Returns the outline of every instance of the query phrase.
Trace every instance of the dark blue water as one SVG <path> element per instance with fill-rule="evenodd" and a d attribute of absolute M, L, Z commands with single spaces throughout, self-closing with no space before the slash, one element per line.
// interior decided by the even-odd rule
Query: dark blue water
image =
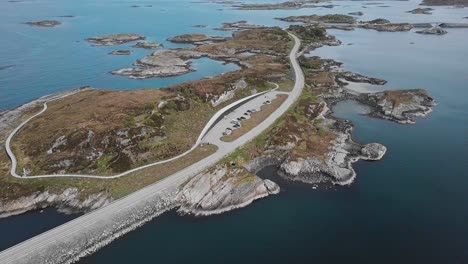
<path fill-rule="evenodd" d="M 361 107 L 351 102 L 342 102 L 334 108 L 335 115 L 352 120 L 355 125 L 353 136 L 361 143 L 379 142 L 388 146 L 388 154 L 380 162 L 360 162 L 356 164 L 357 179 L 351 186 L 314 190 L 310 186 L 286 183 L 277 178 L 272 167 L 262 171 L 260 176 L 271 178 L 280 183 L 282 191 L 279 195 L 261 200 L 246 208 L 218 216 L 202 218 L 180 217 L 173 213 L 165 214 L 80 262 L 83 263 L 128 263 L 133 262 L 188 263 L 392 263 L 468 263 L 468 159 L 468 67 L 468 30 L 453 30 L 444 36 L 423 36 L 413 33 L 383 33 L 361 30 L 352 32 L 330 31 L 344 42 L 343 46 L 319 49 L 314 54 L 343 61 L 345 68 L 362 74 L 383 78 L 389 81 L 385 87 L 363 86 L 358 88 L 368 90 L 426 88 L 439 104 L 429 117 L 418 120 L 416 125 L 401 125 L 360 115 Z M 0 42 L 0 56 L 4 65 L 16 64 L 20 67 L 0 71 L 0 108 L 5 109 L 16 106 L 38 96 L 76 86 L 89 84 L 101 87 L 119 88 L 160 87 L 167 84 L 215 74 L 231 69 L 209 60 L 199 62 L 197 75 L 142 81 L 136 81 L 109 75 L 107 71 L 128 65 L 149 51 L 139 51 L 130 57 L 107 56 L 108 48 L 95 48 L 84 42 L 75 42 L 91 35 L 129 31 L 143 34 L 168 46 L 164 39 L 170 36 L 188 32 L 201 31 L 213 34 L 227 34 L 212 30 L 222 22 L 245 19 L 253 23 L 273 25 L 284 25 L 272 18 L 279 16 L 318 13 L 342 13 L 364 11 L 364 20 L 384 16 L 394 21 L 429 22 L 441 21 L 460 22 L 468 13 L 468 9 L 436 8 L 432 16 L 412 15 L 404 13 L 418 6 L 418 1 L 384 3 L 391 8 L 364 7 L 362 2 L 336 1 L 340 6 L 333 9 L 312 9 L 285 11 L 256 11 L 216 10 L 222 6 L 214 4 L 192 4 L 187 1 L 144 1 L 136 4 L 153 3 L 153 8 L 128 8 L 135 1 L 43 1 L 25 3 L 21 9 L 8 7 L 6 2 L 0 3 L 0 31 L 9 37 Z M 77 14 L 78 18 L 70 19 L 61 27 L 50 29 L 29 28 L 17 23 L 37 19 L 44 19 L 63 14 Z M 25 236 L 39 233 L 39 222 L 50 222 L 37 215 L 22 224 L 0 222 L 0 226 L 12 231 L 29 226 Z M 20 241 L 13 231 L 5 237 L 3 231 L 0 240 L 5 245 Z M 192 29 L 192 24 L 209 24 L 207 29 Z"/>
<path fill-rule="evenodd" d="M 0 218 L 0 251 L 26 240 L 33 236 L 34 236 L 53 228 L 78 216 L 78 214 L 72 215 L 66 215 L 59 213 L 55 210 L 51 209 L 45 209 L 43 210 L 30 212 L 23 214 L 6 218 Z"/>

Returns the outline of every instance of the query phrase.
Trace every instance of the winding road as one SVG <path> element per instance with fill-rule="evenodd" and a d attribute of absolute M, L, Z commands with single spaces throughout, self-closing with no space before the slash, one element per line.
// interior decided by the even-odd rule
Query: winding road
<path fill-rule="evenodd" d="M 55 249 L 62 244 L 70 247 L 74 246 L 74 241 L 78 241 L 82 236 L 97 230 L 102 230 L 109 225 L 109 221 L 121 217 L 123 213 L 129 211 L 137 206 L 141 206 L 144 202 L 153 201 L 156 195 L 178 187 L 189 178 L 206 169 L 214 165 L 224 157 L 261 134 L 289 109 L 299 98 L 304 87 L 304 76 L 297 60 L 297 54 L 301 44 L 300 40 L 295 35 L 289 34 L 296 41 L 289 55 L 290 61 L 295 73 L 295 83 L 292 91 L 288 93 L 287 99 L 271 114 L 266 119 L 253 129 L 243 135 L 233 142 L 226 143 L 213 154 L 169 176 L 162 180 L 115 201 L 106 206 L 91 212 L 66 223 L 30 239 L 8 249 L 0 253 L 0 263 L 43 263 L 40 261 L 45 259 L 45 255 L 55 253 Z"/>

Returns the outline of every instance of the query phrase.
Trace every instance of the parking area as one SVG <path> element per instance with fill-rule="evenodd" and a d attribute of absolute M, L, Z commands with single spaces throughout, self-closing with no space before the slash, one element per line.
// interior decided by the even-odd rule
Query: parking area
<path fill-rule="evenodd" d="M 283 92 L 279 92 L 274 90 L 253 99 L 241 105 L 232 111 L 226 114 L 207 134 L 204 138 L 202 142 L 207 142 L 218 145 L 224 142 L 220 139 L 224 136 L 229 136 L 234 130 L 239 129 L 242 125 L 242 121 L 250 119 L 252 113 L 260 111 L 262 106 L 270 104 L 279 94 L 286 94 Z"/>

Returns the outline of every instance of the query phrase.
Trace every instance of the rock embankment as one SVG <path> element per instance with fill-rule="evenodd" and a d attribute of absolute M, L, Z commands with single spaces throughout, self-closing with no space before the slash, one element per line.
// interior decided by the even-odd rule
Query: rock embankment
<path fill-rule="evenodd" d="M 0 201 L 0 218 L 23 213 L 29 211 L 46 208 L 47 207 L 56 207 L 59 211 L 67 213 L 80 212 L 86 212 L 105 206 L 113 200 L 110 196 L 104 193 L 94 194 L 89 196 L 85 199 L 80 199 L 80 191 L 76 188 L 69 188 L 58 194 L 50 193 L 49 191 L 39 192 L 27 196 L 12 200 L 4 201 Z"/>
<path fill-rule="evenodd" d="M 269 180 L 263 180 L 255 175 L 248 173 L 244 168 L 228 168 L 227 165 L 223 166 L 219 165 L 211 170 L 198 174 L 187 182 L 177 196 L 176 200 L 180 205 L 178 212 L 192 214 L 197 216 L 218 214 L 235 209 L 247 206 L 255 200 L 274 194 L 279 193 L 280 189 L 277 184 Z"/>
<path fill-rule="evenodd" d="M 93 43 L 98 46 L 107 46 L 118 45 L 122 44 L 139 40 L 143 40 L 146 38 L 145 37 L 138 34 L 130 33 L 125 33 L 121 34 L 115 34 L 99 36 L 87 38 L 86 41 Z"/>

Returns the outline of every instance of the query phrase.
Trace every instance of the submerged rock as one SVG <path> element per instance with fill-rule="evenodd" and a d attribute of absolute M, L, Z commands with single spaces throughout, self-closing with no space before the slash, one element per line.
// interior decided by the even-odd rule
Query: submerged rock
<path fill-rule="evenodd" d="M 439 27 L 444 28 L 468 28 L 468 23 L 443 23 L 439 24 Z"/>
<path fill-rule="evenodd" d="M 28 22 L 24 23 L 27 24 L 31 26 L 40 27 L 54 27 L 62 24 L 61 23 L 61 22 L 53 20 L 46 20 L 42 21 L 36 21 Z"/>
<path fill-rule="evenodd" d="M 347 13 L 350 15 L 358 16 L 362 16 L 365 14 L 363 12 L 359 11 L 360 12 L 355 12 Z"/>
<path fill-rule="evenodd" d="M 377 85 L 383 85 L 387 83 L 387 81 L 381 79 L 364 76 L 359 74 L 347 71 L 343 71 L 345 72 L 339 72 L 336 74 L 337 80 L 340 84 L 347 84 L 345 83 L 340 83 L 340 81 L 343 82 L 339 79 L 343 79 L 350 82 L 365 83 L 367 83 Z"/>
<path fill-rule="evenodd" d="M 425 30 L 416 31 L 416 33 L 420 34 L 437 35 L 442 35 L 447 34 L 447 31 L 443 30 L 442 28 L 436 27 L 431 27 L 433 28 L 423 29 Z"/>
<path fill-rule="evenodd" d="M 257 176 L 249 173 L 244 168 L 228 168 L 226 164 L 225 166 L 218 166 L 208 171 L 200 173 L 191 179 L 183 186 L 176 199 L 180 205 L 179 212 L 201 216 L 206 215 L 218 214 L 235 209 L 244 207 L 256 200 L 270 195 L 279 193 L 280 189 L 277 184 L 269 180 L 263 180 Z"/>
<path fill-rule="evenodd" d="M 93 43 L 94 43 L 99 46 L 105 46 L 118 45 L 122 44 L 139 40 L 144 40 L 145 38 L 146 37 L 140 35 L 131 33 L 127 34 L 128 33 L 124 33 L 122 34 L 115 34 L 99 36 L 87 38 L 86 41 Z"/>

